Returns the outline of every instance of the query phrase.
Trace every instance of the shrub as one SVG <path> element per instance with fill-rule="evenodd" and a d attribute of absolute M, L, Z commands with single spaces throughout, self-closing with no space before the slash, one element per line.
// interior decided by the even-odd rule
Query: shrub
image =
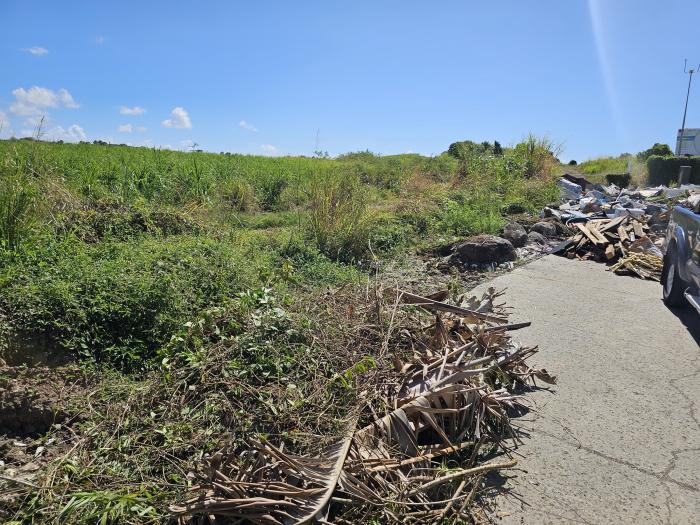
<path fill-rule="evenodd" d="M 505 222 L 500 213 L 500 201 L 497 195 L 482 194 L 480 195 L 470 195 L 463 199 L 450 199 L 446 201 L 443 208 L 438 215 L 438 227 L 443 230 L 456 235 L 467 236 L 483 233 L 496 234 Z"/>
<path fill-rule="evenodd" d="M 106 238 L 124 240 L 144 234 L 169 236 L 190 233 L 196 233 L 201 230 L 200 226 L 181 212 L 163 208 L 156 210 L 130 206 L 114 200 L 105 199 L 93 203 L 85 209 L 75 209 L 62 213 L 55 213 L 55 221 L 56 231 L 62 234 L 72 234 L 84 241 L 91 242 L 98 242 Z"/>
<path fill-rule="evenodd" d="M 493 149 L 490 143 L 484 142 L 479 144 L 469 140 L 454 142 L 448 148 L 447 152 L 450 156 L 463 161 L 467 161 L 472 157 L 481 155 L 485 153 L 492 153 Z"/>
<path fill-rule="evenodd" d="M 515 153 L 524 164 L 524 175 L 529 178 L 538 177 L 546 177 L 550 175 L 554 167 L 557 163 L 556 156 L 560 153 L 561 147 L 546 137 L 538 137 L 533 134 L 529 134 L 527 138 L 522 142 L 516 145 L 515 149 Z"/>
<path fill-rule="evenodd" d="M 255 182 L 256 187 L 257 199 L 262 209 L 266 211 L 273 211 L 277 210 L 281 200 L 281 196 L 288 183 L 287 177 L 280 173 L 267 173 L 257 178 Z"/>
<path fill-rule="evenodd" d="M 649 157 L 654 156 L 672 156 L 673 152 L 667 144 L 655 143 L 652 147 L 637 154 L 637 158 L 641 161 L 646 161 Z"/>
<path fill-rule="evenodd" d="M 451 180 L 457 171 L 458 165 L 458 161 L 453 157 L 444 153 L 438 156 L 426 158 L 420 167 L 420 171 L 424 174 L 432 178 L 443 182 Z"/>
<path fill-rule="evenodd" d="M 690 183 L 695 184 L 700 183 L 700 156 L 688 157 L 672 157 L 651 155 L 647 160 L 648 176 L 648 183 L 653 186 L 660 185 L 670 185 L 678 182 L 679 170 L 681 166 L 691 166 L 692 169 L 691 174 Z"/>
<path fill-rule="evenodd" d="M 313 177 L 309 185 L 308 215 L 305 228 L 308 237 L 313 240 L 318 249 L 332 259 L 344 261 L 358 260 L 368 251 L 368 242 L 370 230 L 370 219 L 367 208 L 366 189 L 362 187 L 358 178 L 338 172 L 332 172 L 327 175 Z"/>
<path fill-rule="evenodd" d="M 32 333 L 45 334 L 56 344 L 57 350 L 87 356 L 98 361 L 109 363 L 123 370 L 137 370 L 150 366 L 158 350 L 182 322 L 213 304 L 221 304 L 256 281 L 260 265 L 265 263 L 258 257 L 254 260 L 243 248 L 215 240 L 186 236 L 169 238 L 145 238 L 137 242 L 106 242 L 88 244 L 71 237 L 65 239 L 47 238 L 18 254 L 14 263 L 0 269 L 0 308 L 13 314 L 9 320 L 16 334 Z"/>
<path fill-rule="evenodd" d="M 230 205 L 235 211 L 244 212 L 248 212 L 253 211 L 256 207 L 255 190 L 249 182 L 240 178 L 234 178 L 222 183 L 221 192 L 222 197 L 226 203 Z"/>

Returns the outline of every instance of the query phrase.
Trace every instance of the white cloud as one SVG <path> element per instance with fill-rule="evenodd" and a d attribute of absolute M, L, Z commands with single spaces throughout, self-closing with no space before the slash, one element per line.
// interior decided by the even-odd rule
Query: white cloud
<path fill-rule="evenodd" d="M 69 142 L 75 142 L 88 140 L 86 134 L 83 128 L 77 124 L 73 124 L 66 130 L 61 126 L 57 126 L 47 131 L 45 137 L 50 140 L 61 140 Z"/>
<path fill-rule="evenodd" d="M 120 110 L 120 114 L 125 115 L 140 115 L 146 112 L 146 110 L 145 109 L 138 106 L 135 106 L 131 108 L 125 106 L 121 106 Z"/>
<path fill-rule="evenodd" d="M 140 126 L 136 129 L 140 132 L 143 133 L 147 131 L 148 129 L 148 128 L 144 126 Z"/>
<path fill-rule="evenodd" d="M 48 49 L 41 47 L 37 46 L 33 46 L 35 47 L 26 48 L 22 48 L 21 51 L 29 53 L 35 56 L 42 56 L 48 54 Z"/>
<path fill-rule="evenodd" d="M 24 126 L 27 126 L 35 128 L 40 125 L 45 128 L 50 124 L 51 119 L 46 115 L 38 115 L 34 116 L 30 116 L 23 121 Z"/>
<path fill-rule="evenodd" d="M 171 128 L 188 129 L 192 127 L 191 120 L 186 110 L 182 107 L 175 107 L 171 112 L 172 118 L 162 121 L 162 125 L 167 128 Z"/>
<path fill-rule="evenodd" d="M 132 124 L 125 124 L 123 125 L 118 126 L 117 131 L 120 133 L 130 133 L 134 130 Z"/>
<path fill-rule="evenodd" d="M 239 127 L 242 129 L 253 132 L 257 132 L 258 130 L 256 127 L 242 119 L 239 123 Z"/>
<path fill-rule="evenodd" d="M 68 131 L 70 135 L 80 140 L 86 140 L 87 138 L 83 128 L 81 126 L 74 124 L 69 127 Z"/>
<path fill-rule="evenodd" d="M 66 89 L 63 88 L 58 90 L 58 96 L 59 100 L 64 107 L 70 109 L 76 109 L 81 106 L 75 102 L 72 96 Z"/>
<path fill-rule="evenodd" d="M 95 36 L 94 42 L 99 45 L 103 44 L 106 41 L 106 37 L 102 36 L 97 36 L 96 38 Z"/>
<path fill-rule="evenodd" d="M 265 156 L 266 155 L 274 156 L 278 154 L 278 149 L 276 146 L 269 144 L 263 144 L 259 146 Z"/>
<path fill-rule="evenodd" d="M 10 106 L 10 112 L 16 115 L 36 115 L 44 113 L 49 108 L 66 107 L 64 108 L 74 109 L 79 107 L 69 92 L 65 89 L 60 89 L 57 93 L 47 88 L 34 86 L 26 90 L 23 88 L 18 88 L 12 91 L 15 100 Z"/>

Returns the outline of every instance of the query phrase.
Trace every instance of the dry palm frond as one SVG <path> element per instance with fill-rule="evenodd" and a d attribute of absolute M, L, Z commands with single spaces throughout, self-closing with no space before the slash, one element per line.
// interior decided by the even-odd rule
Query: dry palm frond
<path fill-rule="evenodd" d="M 517 439 L 506 409 L 520 403 L 520 396 L 512 394 L 509 387 L 515 382 L 526 383 L 539 379 L 550 384 L 556 381 L 546 370 L 533 370 L 525 362 L 537 349 L 517 345 L 510 337 L 508 330 L 523 327 L 524 322 L 507 326 L 505 308 L 493 302 L 500 294 L 491 288 L 481 299 L 473 298 L 463 301 L 464 307 L 451 305 L 405 292 L 397 292 L 404 302 L 438 313 L 430 334 L 422 327 L 412 330 L 403 326 L 402 331 L 411 335 L 414 348 L 425 349 L 396 370 L 389 383 L 394 385 L 383 397 L 384 414 L 371 410 L 370 423 L 348 435 L 316 457 L 287 454 L 267 441 L 253 442 L 242 463 L 230 454 L 226 459 L 227 475 L 220 468 L 221 455 L 210 460 L 208 479 L 195 489 L 199 495 L 171 509 L 177 517 L 218 515 L 259 524 L 298 524 L 313 520 L 328 522 L 341 514 L 346 522 L 367 521 L 367 511 L 387 522 L 417 523 L 448 518 L 464 519 L 479 488 L 483 474 L 490 470 L 513 467 L 515 460 L 478 464 L 480 445 L 487 444 L 504 448 L 504 439 Z M 449 458 L 461 467 L 451 471 L 444 470 Z"/>
<path fill-rule="evenodd" d="M 643 278 L 653 280 L 660 281 L 663 268 L 663 259 L 657 255 L 649 253 L 633 253 L 633 252 L 622 258 L 614 265 L 607 269 L 616 273 L 627 271 L 633 272 Z"/>
<path fill-rule="evenodd" d="M 267 442 L 250 442 L 253 449 L 249 463 L 237 472 L 235 478 L 230 478 L 219 471 L 215 462 L 210 465 L 211 483 L 214 494 L 206 493 L 179 506 L 172 506 L 171 511 L 177 515 L 188 515 L 200 513 L 213 513 L 232 518 L 246 519 L 253 523 L 268 524 L 296 523 L 302 524 L 322 515 L 336 487 L 352 441 L 352 435 L 348 435 L 345 439 L 329 448 L 317 458 L 303 457 L 287 454 Z M 216 495 L 217 489 L 222 495 Z"/>

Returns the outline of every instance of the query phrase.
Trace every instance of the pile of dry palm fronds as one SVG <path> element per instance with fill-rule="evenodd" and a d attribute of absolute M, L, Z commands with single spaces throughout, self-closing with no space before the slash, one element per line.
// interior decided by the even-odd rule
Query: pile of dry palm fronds
<path fill-rule="evenodd" d="M 663 257 L 652 253 L 639 253 L 631 252 L 623 257 L 615 264 L 608 269 L 616 273 L 627 272 L 631 272 L 643 278 L 651 280 L 660 281 L 663 269 Z"/>
<path fill-rule="evenodd" d="M 381 410 L 369 403 L 353 421 L 350 430 L 333 445 L 315 455 L 303 456 L 292 454 L 262 438 L 249 441 L 250 449 L 239 457 L 221 452 L 208 459 L 205 480 L 193 488 L 191 499 L 170 508 L 181 521 L 214 521 L 217 516 L 228 520 L 264 524 L 291 524 L 312 522 L 361 523 L 372 517 L 395 523 L 430 523 L 447 519 L 466 519 L 485 472 L 515 466 L 505 442 L 517 439 L 506 410 L 520 403 L 512 385 L 540 379 L 551 384 L 556 380 L 544 370 L 532 370 L 525 362 L 537 349 L 519 346 L 507 333 L 529 323 L 507 324 L 504 306 L 493 304 L 500 294 L 491 289 L 479 300 L 473 297 L 456 306 L 396 290 L 398 301 L 436 314 L 430 324 L 399 328 L 409 337 L 412 357 L 394 352 L 394 371 L 387 374 L 384 383 L 374 386 L 384 396 Z M 509 455 L 505 460 L 485 459 L 485 451 L 495 452 L 500 448 Z M 357 422 L 364 420 L 370 422 L 357 430 Z"/>

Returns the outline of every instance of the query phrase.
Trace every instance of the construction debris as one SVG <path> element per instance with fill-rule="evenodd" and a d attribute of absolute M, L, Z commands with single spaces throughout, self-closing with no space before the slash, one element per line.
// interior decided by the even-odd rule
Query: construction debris
<path fill-rule="evenodd" d="M 608 269 L 617 273 L 630 272 L 647 279 L 659 280 L 662 263 L 662 255 L 659 245 L 655 244 L 649 236 L 649 227 L 646 222 L 645 218 L 636 219 L 631 216 L 624 216 L 611 219 L 591 219 L 586 222 L 575 222 L 570 224 L 579 231 L 553 252 L 571 259 L 576 258 L 584 260 L 590 259 L 603 262 L 615 263 L 623 259 L 625 263 L 615 264 Z M 655 241 L 661 245 L 663 237 L 655 234 Z M 658 267 L 658 272 L 651 270 Z"/>
<path fill-rule="evenodd" d="M 411 349 L 388 348 L 396 370 L 390 372 L 374 394 L 367 392 L 365 407 L 352 418 L 348 430 L 331 446 L 317 455 L 294 455 L 263 438 L 252 440 L 242 458 L 232 453 L 218 453 L 207 459 L 206 479 L 192 488 L 193 498 L 170 508 L 180 522 L 214 520 L 216 516 L 258 524 L 345 523 L 365 523 L 370 514 L 387 523 L 436 523 L 445 520 L 470 520 L 470 506 L 480 490 L 483 476 L 490 471 L 514 467 L 516 459 L 484 461 L 483 452 L 501 450 L 510 456 L 509 443 L 516 446 L 518 439 L 507 412 L 521 403 L 521 396 L 514 393 L 513 385 L 534 383 L 536 379 L 553 385 L 556 379 L 544 370 L 533 370 L 525 362 L 537 349 L 519 346 L 508 333 L 530 323 L 507 324 L 505 305 L 494 303 L 501 294 L 491 289 L 480 299 L 474 297 L 451 304 L 439 301 L 447 294 L 435 294 L 430 298 L 395 290 L 392 323 L 401 302 L 409 308 L 402 325 L 394 329 L 408 336 Z M 433 322 L 424 327 L 425 314 L 410 313 L 413 307 L 431 313 Z"/>
<path fill-rule="evenodd" d="M 607 186 L 591 183 L 582 177 L 565 176 L 559 183 L 564 201 L 558 209 L 546 208 L 542 213 L 543 217 L 555 217 L 567 225 L 573 234 L 551 252 L 569 258 L 588 259 L 604 262 L 610 265 L 608 269 L 616 273 L 632 274 L 650 280 L 660 280 L 662 267 L 662 250 L 672 205 L 693 206 L 700 204 L 700 186 L 687 186 L 680 188 L 619 189 L 614 185 Z"/>

